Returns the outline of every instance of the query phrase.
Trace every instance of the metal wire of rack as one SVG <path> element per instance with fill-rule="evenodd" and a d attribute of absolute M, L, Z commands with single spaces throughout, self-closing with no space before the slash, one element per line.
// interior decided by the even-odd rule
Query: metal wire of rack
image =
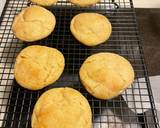
<path fill-rule="evenodd" d="M 88 100 L 91 106 L 93 115 L 93 127 L 96 128 L 159 128 L 158 120 L 154 102 L 149 81 L 145 64 L 144 65 L 143 53 L 137 28 L 135 13 L 133 6 L 132 0 L 103 0 L 94 6 L 86 8 L 77 7 L 66 1 L 60 0 L 54 7 L 47 8 L 55 14 L 57 21 L 56 27 L 53 33 L 48 37 L 40 41 L 34 42 L 34 44 L 44 45 L 57 48 L 64 54 L 66 61 L 66 65 L 65 70 L 61 78 L 55 83 L 39 91 L 30 91 L 20 87 L 14 79 L 13 72 L 13 66 L 17 55 L 21 49 L 31 44 L 24 43 L 15 38 L 11 30 L 12 22 L 16 14 L 20 12 L 24 8 L 32 4 L 26 0 L 8 0 L 1 17 L 0 26 L 0 98 L 0 128 L 31 128 L 31 116 L 34 105 L 41 93 L 42 93 L 50 88 L 56 87 L 69 86 L 79 90 Z M 135 70 L 136 78 L 132 86 L 127 89 L 123 94 L 111 100 L 106 101 L 96 99 L 89 95 L 80 83 L 78 75 L 79 68 L 85 58 L 94 53 L 100 52 L 104 51 L 117 53 L 128 59 L 132 64 Z M 111 37 L 106 43 L 92 48 L 81 45 L 72 35 L 69 28 L 72 17 L 80 12 L 98 12 L 108 17 L 112 24 L 113 30 Z M 147 110 L 152 110 L 148 114 Z"/>

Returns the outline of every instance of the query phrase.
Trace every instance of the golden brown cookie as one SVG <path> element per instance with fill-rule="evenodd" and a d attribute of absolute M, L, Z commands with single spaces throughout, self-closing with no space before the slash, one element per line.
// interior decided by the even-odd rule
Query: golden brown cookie
<path fill-rule="evenodd" d="M 95 97 L 101 99 L 110 99 L 114 97 L 119 95 L 121 93 L 133 82 L 134 78 L 134 71 L 131 65 L 126 59 L 121 56 L 117 54 L 104 52 L 105 53 L 98 53 L 88 57 L 84 62 L 81 67 L 79 72 L 81 81 L 84 86 L 89 93 Z"/>
<path fill-rule="evenodd" d="M 102 43 L 106 41 L 110 37 L 112 29 L 111 24 L 108 19 L 104 16 L 100 14 L 96 13 L 81 13 L 77 15 L 73 17 L 73 18 L 70 25 L 70 29 L 72 33 L 77 40 L 85 45 L 90 46 L 94 46 Z"/>
<path fill-rule="evenodd" d="M 54 48 L 47 47 L 45 46 L 34 45 L 32 46 L 27 47 L 20 52 L 16 59 L 16 61 L 14 67 L 14 75 L 17 82 L 18 83 L 23 87 L 27 89 L 34 90 L 42 89 L 43 88 L 50 84 L 54 83 L 60 76 L 62 73 L 64 69 L 65 61 L 62 53 L 56 49 Z"/>
<path fill-rule="evenodd" d="M 74 89 L 70 88 L 66 87 L 68 88 L 57 88 L 51 89 L 42 94 L 38 100 L 34 108 L 32 116 L 32 123 L 31 121 L 32 128 L 78 128 L 91 128 L 92 126 L 92 115 L 90 106 L 88 102 L 84 96 L 81 93 Z"/>
<path fill-rule="evenodd" d="M 14 35 L 21 40 L 29 42 L 36 41 L 44 38 L 51 34 L 55 27 L 56 21 L 55 17 L 51 12 L 44 8 L 39 6 L 30 6 L 32 7 L 28 7 L 20 12 L 15 18 L 12 25 L 12 30 Z"/>
<path fill-rule="evenodd" d="M 70 2 L 76 5 L 83 7 L 89 6 L 95 4 L 101 0 L 70 0 Z"/>
<path fill-rule="evenodd" d="M 50 6 L 55 4 L 58 0 L 31 0 L 31 2 L 35 3 L 42 6 Z"/>

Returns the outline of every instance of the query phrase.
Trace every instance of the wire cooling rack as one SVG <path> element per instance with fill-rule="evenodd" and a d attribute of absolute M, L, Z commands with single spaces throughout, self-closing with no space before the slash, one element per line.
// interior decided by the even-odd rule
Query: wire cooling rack
<path fill-rule="evenodd" d="M 20 87 L 14 79 L 13 72 L 13 66 L 17 55 L 21 49 L 29 45 L 15 38 L 11 30 L 12 21 L 16 14 L 20 12 L 24 8 L 32 4 L 26 0 L 7 0 L 7 2 L 2 15 L 0 25 L 0 97 L 0 128 L 31 128 L 31 116 L 34 105 L 38 98 L 42 93 L 50 88 L 56 87 L 69 86 L 79 90 L 88 100 L 91 106 L 93 115 L 93 127 L 96 128 L 159 128 L 156 110 L 146 69 L 144 62 L 142 49 L 138 33 L 136 19 L 132 1 L 130 0 L 103 0 L 94 6 L 86 8 L 77 7 L 65 1 L 60 0 L 55 6 L 48 8 L 50 10 L 55 14 L 57 21 L 56 27 L 53 33 L 45 39 L 36 42 L 33 44 L 45 45 L 59 49 L 64 54 L 66 61 L 66 65 L 65 70 L 61 78 L 55 83 L 39 91 L 30 91 Z M 135 80 L 132 86 L 127 89 L 123 94 L 111 100 L 99 100 L 94 98 L 88 94 L 79 81 L 78 73 L 79 69 L 85 58 L 94 53 L 100 52 L 104 51 L 117 53 L 128 59 L 132 64 L 135 70 L 136 76 Z M 110 39 L 105 43 L 95 47 L 86 47 L 80 44 L 72 35 L 69 28 L 72 17 L 80 12 L 98 12 L 108 17 L 111 22 L 113 27 L 113 31 Z"/>

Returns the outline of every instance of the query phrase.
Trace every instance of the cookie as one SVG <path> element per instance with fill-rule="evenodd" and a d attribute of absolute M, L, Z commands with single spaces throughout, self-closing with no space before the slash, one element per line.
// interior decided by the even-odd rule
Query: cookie
<path fill-rule="evenodd" d="M 102 53 L 98 53 L 88 57 L 84 62 L 81 67 L 79 73 L 81 82 L 89 93 L 95 97 L 101 99 L 110 99 L 115 97 L 122 93 L 127 87 L 131 85 L 134 80 L 134 71 L 132 66 L 129 62 L 128 60 L 117 54 L 106 52 Z"/>
<path fill-rule="evenodd" d="M 30 6 L 32 7 L 28 7 L 20 12 L 15 18 L 12 25 L 12 30 L 14 35 L 19 39 L 23 41 L 30 42 L 36 41 L 48 37 L 46 36 L 50 35 L 53 30 L 54 30 L 56 22 L 56 18 L 55 17 L 51 12 L 44 8 L 39 6 Z"/>
<path fill-rule="evenodd" d="M 31 2 L 35 3 L 42 6 L 50 6 L 55 4 L 58 0 L 31 0 Z"/>
<path fill-rule="evenodd" d="M 98 45 L 102 43 L 103 43 L 108 40 L 110 36 L 112 31 L 112 27 L 111 24 L 108 19 L 104 16 L 100 14 L 96 13 L 81 13 L 77 15 L 73 17 L 73 18 L 70 25 L 70 29 L 74 37 L 80 42 L 85 45 L 89 46 L 93 46 Z"/>
<path fill-rule="evenodd" d="M 78 6 L 84 7 L 88 6 L 93 5 L 100 1 L 101 0 L 70 0 L 70 2 Z"/>
<path fill-rule="evenodd" d="M 34 90 L 42 89 L 50 84 L 54 83 L 57 79 L 58 80 L 62 73 L 64 69 L 65 62 L 63 54 L 59 51 L 57 49 L 44 46 L 34 45 L 27 47 L 20 52 L 16 59 L 16 61 L 14 67 L 14 75 L 16 80 L 18 84 L 27 89 Z"/>
<path fill-rule="evenodd" d="M 68 88 L 57 88 L 51 89 L 43 93 L 40 97 L 35 105 L 32 116 L 32 123 L 31 121 L 32 128 L 78 128 L 91 128 L 92 126 L 92 115 L 90 106 L 87 100 L 81 93 L 74 89 L 70 88 L 66 87 Z"/>

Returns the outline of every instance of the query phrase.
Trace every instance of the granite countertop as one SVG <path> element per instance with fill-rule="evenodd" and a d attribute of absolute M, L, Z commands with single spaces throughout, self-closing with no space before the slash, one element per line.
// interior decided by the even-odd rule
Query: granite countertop
<path fill-rule="evenodd" d="M 0 3 L 0 17 L 2 12 L 2 11 L 4 7 L 6 0 L 1 0 Z"/>

